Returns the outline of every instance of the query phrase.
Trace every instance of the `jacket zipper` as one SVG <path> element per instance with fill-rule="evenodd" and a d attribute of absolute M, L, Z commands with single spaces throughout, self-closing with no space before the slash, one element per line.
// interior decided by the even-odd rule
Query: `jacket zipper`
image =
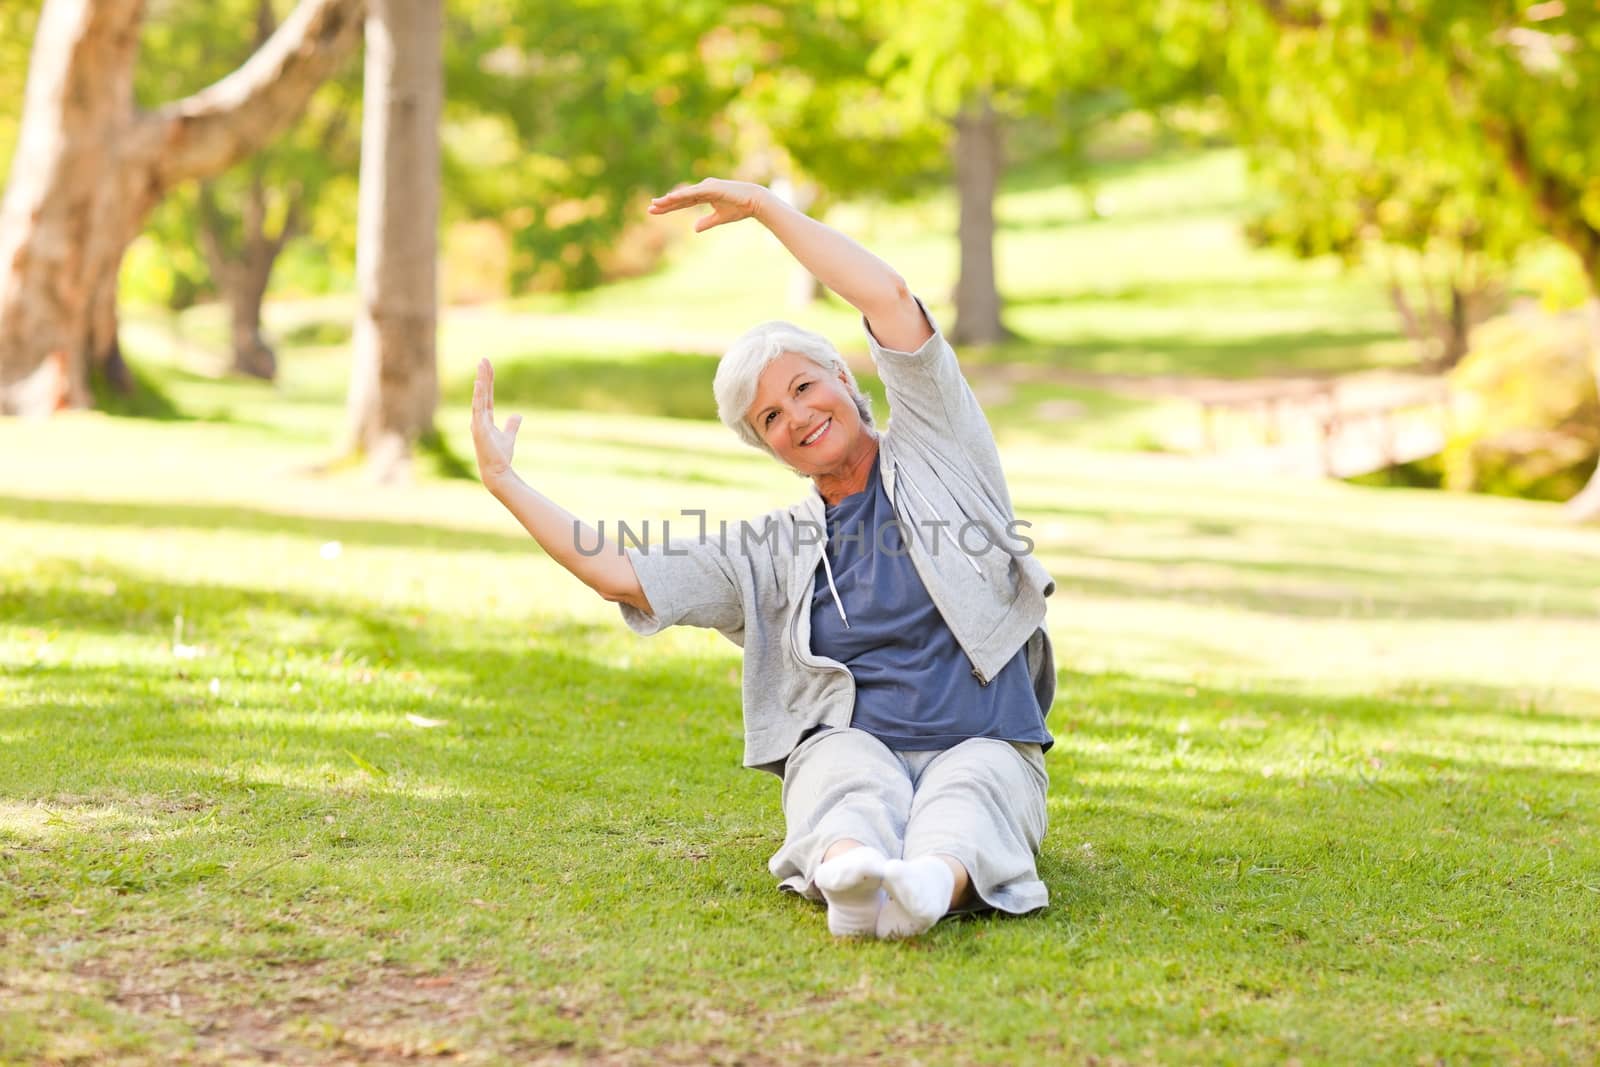
<path fill-rule="evenodd" d="M 918 576 L 922 579 L 925 589 L 939 611 L 942 618 L 948 620 L 949 616 L 944 607 L 937 598 L 932 588 L 918 570 Z M 910 479 L 904 479 L 905 483 L 909 485 L 927 507 L 930 513 L 937 514 L 936 510 L 923 494 Z M 980 579 L 987 581 L 987 578 L 978 567 L 975 561 L 961 551 L 960 546 L 954 543 L 953 536 L 951 540 L 957 552 L 963 556 L 979 575 Z M 984 675 L 974 663 L 971 673 L 978 681 L 980 686 L 987 687 L 993 679 Z M 957 636 L 957 643 L 968 656 L 969 662 L 974 661 L 971 654 Z M 896 468 L 891 484 L 897 484 L 901 481 L 900 472 Z M 917 570 L 914 555 L 912 559 L 913 569 Z M 944 527 L 935 527 L 937 538 L 937 531 Z M 890 503 L 894 505 L 893 498 Z M 898 516 L 898 505 L 896 511 Z"/>
<path fill-rule="evenodd" d="M 798 637 L 799 613 L 809 609 L 810 599 L 808 587 L 803 595 L 796 595 L 796 608 L 785 629 L 790 651 L 794 660 L 806 669 L 819 670 L 842 673 L 853 680 L 848 669 L 841 664 L 823 661 L 813 656 L 801 655 Z M 809 573 L 814 576 L 816 568 L 814 564 Z M 824 544 L 823 551 L 827 550 Z"/>

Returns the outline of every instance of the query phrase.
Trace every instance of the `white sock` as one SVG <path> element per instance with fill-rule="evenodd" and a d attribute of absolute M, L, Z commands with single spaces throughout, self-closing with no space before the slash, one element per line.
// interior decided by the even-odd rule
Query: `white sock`
<path fill-rule="evenodd" d="M 814 881 L 828 903 L 828 928 L 836 936 L 874 936 L 884 898 L 882 883 L 886 861 L 884 854 L 869 846 L 860 846 L 821 864 L 816 870 Z"/>
<path fill-rule="evenodd" d="M 910 938 L 924 933 L 948 912 L 955 882 L 954 874 L 945 862 L 933 855 L 909 861 L 891 860 L 885 864 L 882 882 L 889 898 L 878 915 L 876 933 L 879 938 Z"/>

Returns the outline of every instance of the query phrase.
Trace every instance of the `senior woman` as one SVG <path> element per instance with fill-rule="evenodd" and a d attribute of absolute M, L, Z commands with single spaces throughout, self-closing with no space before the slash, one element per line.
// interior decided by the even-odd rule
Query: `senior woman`
<path fill-rule="evenodd" d="M 494 425 L 491 367 L 481 362 L 473 396 L 473 434 L 482 481 L 551 556 L 620 610 L 632 629 L 647 635 L 677 623 L 716 628 L 744 649 L 745 763 L 780 775 L 787 837 L 768 865 L 783 888 L 826 902 L 828 927 L 835 936 L 916 937 L 952 911 L 988 909 L 1021 915 L 1048 902 L 1034 863 L 1046 826 L 1045 715 L 1054 693 L 1054 667 L 1043 618 L 1053 584 L 1019 530 L 991 430 L 944 337 L 898 273 L 852 240 L 795 210 L 758 185 L 709 178 L 653 200 L 654 215 L 708 204 L 696 232 L 751 217 L 765 225 L 804 267 L 858 310 L 889 400 L 890 424 L 881 432 L 848 367 L 827 339 L 784 322 L 767 323 L 748 332 L 722 357 L 713 384 L 721 419 L 746 443 L 764 450 L 814 484 L 803 501 L 719 535 L 623 550 L 520 480 L 511 468 L 519 415 Z"/>

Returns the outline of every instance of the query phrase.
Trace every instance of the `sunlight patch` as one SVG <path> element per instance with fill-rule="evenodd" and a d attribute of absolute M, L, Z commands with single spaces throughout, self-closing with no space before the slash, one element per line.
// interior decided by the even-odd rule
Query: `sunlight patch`
<path fill-rule="evenodd" d="M 122 831 L 136 828 L 147 831 L 155 828 L 156 821 L 146 814 L 127 810 L 119 806 L 94 804 L 86 801 L 79 803 L 53 802 L 23 802 L 0 799 L 0 838 L 8 837 L 28 843 L 43 844 L 54 843 L 69 835 L 116 830 Z"/>

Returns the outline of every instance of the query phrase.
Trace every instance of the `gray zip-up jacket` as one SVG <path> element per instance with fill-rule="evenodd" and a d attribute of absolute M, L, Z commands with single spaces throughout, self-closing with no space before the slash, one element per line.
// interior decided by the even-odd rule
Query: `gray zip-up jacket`
<path fill-rule="evenodd" d="M 974 676 L 985 686 L 1024 645 L 1040 708 L 1048 712 L 1055 690 L 1053 652 L 1043 623 L 1054 580 L 1031 554 L 1032 543 L 1015 519 L 993 434 L 950 346 L 929 315 L 934 335 L 913 353 L 886 349 L 867 331 L 871 352 L 886 388 L 891 414 L 878 446 L 883 486 L 898 516 L 914 568 L 971 663 Z M 848 727 L 855 707 L 854 680 L 843 665 L 810 652 L 811 596 L 817 567 L 825 562 L 825 502 L 814 488 L 804 500 L 756 519 L 708 531 L 696 539 L 627 550 L 654 615 L 620 604 L 626 624 L 643 636 L 679 624 L 715 628 L 743 649 L 744 765 L 781 773 L 783 762 L 807 730 L 817 726 Z"/>

